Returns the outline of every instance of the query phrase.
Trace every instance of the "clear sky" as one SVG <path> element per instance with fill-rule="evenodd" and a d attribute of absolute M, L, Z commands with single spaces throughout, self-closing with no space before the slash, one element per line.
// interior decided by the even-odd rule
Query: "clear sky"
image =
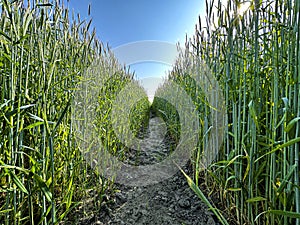
<path fill-rule="evenodd" d="M 190 37 L 194 34 L 195 24 L 197 23 L 199 15 L 204 16 L 205 8 L 205 0 L 71 0 L 68 4 L 70 9 L 74 9 L 75 13 L 80 13 L 82 19 L 93 18 L 93 27 L 96 27 L 97 36 L 102 42 L 107 43 L 113 49 L 119 46 L 133 42 L 148 40 L 164 41 L 175 44 L 180 41 L 182 47 L 184 45 L 186 32 Z M 170 70 L 172 66 L 154 62 L 141 62 L 130 65 L 130 68 L 136 72 L 137 78 L 142 78 L 152 76 L 160 77 L 165 76 L 165 70 Z M 91 16 L 88 18 L 88 5 L 91 4 Z"/>
<path fill-rule="evenodd" d="M 190 34 L 194 32 L 194 26 L 198 19 L 198 15 L 204 12 L 204 0 L 119 0 L 70 0 L 69 5 L 70 9 L 73 9 L 81 14 L 82 18 L 87 18 L 88 4 L 91 4 L 91 17 L 93 20 L 93 24 L 96 28 L 98 37 L 104 42 L 109 42 L 110 47 L 114 47 L 131 42 L 145 40 L 160 40 L 175 43 L 179 40 L 184 41 L 186 31 Z"/>

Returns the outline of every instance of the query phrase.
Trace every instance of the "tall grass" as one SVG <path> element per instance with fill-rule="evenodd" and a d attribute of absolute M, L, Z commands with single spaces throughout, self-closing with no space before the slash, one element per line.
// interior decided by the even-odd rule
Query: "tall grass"
<path fill-rule="evenodd" d="M 195 34 L 191 39 L 186 42 L 187 51 L 179 60 L 169 78 L 181 84 L 191 96 L 192 92 L 188 89 L 194 90 L 194 84 L 185 81 L 201 68 L 197 67 L 197 62 L 205 64 L 209 67 L 213 75 L 217 78 L 222 89 L 226 108 L 226 120 L 223 144 L 216 160 L 204 173 L 208 190 L 219 203 L 219 207 L 224 210 L 227 215 L 231 215 L 231 223 L 242 224 L 300 224 L 299 171 L 299 143 L 300 139 L 299 128 L 300 89 L 299 80 L 300 69 L 299 38 L 299 31 L 300 5 L 298 0 L 278 0 L 266 1 L 252 0 L 247 11 L 241 14 L 239 10 L 243 3 L 236 1 L 227 1 L 226 5 L 222 5 L 223 1 L 206 1 L 206 22 L 201 21 L 196 25 Z M 207 105 L 202 93 L 198 90 L 197 97 L 193 98 L 196 105 L 202 106 L 203 110 L 199 110 L 199 119 L 202 125 L 202 130 L 199 145 L 197 151 L 201 153 L 205 146 L 205 140 L 210 136 L 209 127 L 214 125 L 209 114 L 214 110 Z M 196 151 L 194 160 L 195 174 L 195 181 L 197 185 L 201 169 L 199 155 Z"/>
<path fill-rule="evenodd" d="M 100 58 L 105 59 L 98 72 L 101 77 L 101 69 L 113 69 L 121 76 L 112 78 L 110 82 L 115 82 L 114 87 L 125 81 L 129 82 L 133 78 L 124 69 L 119 66 L 108 49 L 104 47 L 100 41 L 95 38 L 96 32 L 90 30 L 91 21 L 82 21 L 79 15 L 74 15 L 58 1 L 47 2 L 31 1 L 16 1 L 0 0 L 1 15 L 0 24 L 0 191 L 0 224 L 56 224 L 68 221 L 76 224 L 81 217 L 87 217 L 99 210 L 105 195 L 111 191 L 111 181 L 104 179 L 95 171 L 91 168 L 84 157 L 83 150 L 78 145 L 78 137 L 75 136 L 72 117 L 77 108 L 71 107 L 79 84 L 83 81 L 83 74 L 95 59 Z M 115 91 L 99 93 L 99 105 L 105 104 L 116 95 L 119 89 L 115 87 Z M 99 118 L 104 118 L 104 108 L 99 107 Z M 106 100 L 101 100 L 102 95 L 106 95 Z M 105 121 L 100 121 L 103 128 Z M 109 140 L 104 134 L 103 139 Z"/>
<path fill-rule="evenodd" d="M 207 3 L 206 24 L 199 19 L 194 37 L 186 42 L 186 53 L 181 56 L 168 79 L 181 85 L 195 103 L 201 127 L 198 146 L 193 153 L 194 181 L 188 180 L 191 186 L 226 225 L 226 220 L 204 196 L 199 188 L 200 173 L 204 175 L 207 189 L 214 199 L 219 199 L 218 207 L 231 216 L 230 223 L 245 224 L 300 224 L 299 167 L 300 113 L 300 40 L 299 35 L 300 5 L 298 0 L 281 0 L 265 1 L 253 0 L 248 10 L 239 15 L 240 2 L 229 1 L 224 6 L 221 1 Z M 90 31 L 91 21 L 81 21 L 80 16 L 69 18 L 70 12 L 58 2 L 16 1 L 0 0 L 1 13 L 0 28 L 0 125 L 0 224 L 56 224 L 65 222 L 72 217 L 75 222 L 83 214 L 88 217 L 101 206 L 105 193 L 111 192 L 111 182 L 103 178 L 89 166 L 83 154 L 85 150 L 78 145 L 78 133 L 74 133 L 73 115 L 76 110 L 72 105 L 76 93 L 86 81 L 83 75 L 95 59 L 102 59 L 98 72 L 101 77 L 111 76 L 97 94 L 98 99 L 95 103 L 95 122 L 102 144 L 112 153 L 122 158 L 127 149 L 116 136 L 111 117 L 112 103 L 120 91 L 134 78 L 124 70 L 95 36 L 95 31 Z M 202 70 L 201 64 L 207 65 L 218 81 L 224 97 L 226 121 L 222 144 L 218 157 L 204 172 L 201 157 L 217 124 L 212 119 L 216 110 L 207 99 L 206 86 L 199 87 L 193 80 Z M 169 133 L 177 142 L 180 135 L 179 119 L 173 106 L 156 97 L 152 106 L 169 124 Z M 140 100 L 130 112 L 130 127 L 136 135 L 149 111 L 148 100 Z M 221 142 L 216 138 L 212 147 L 218 148 Z"/>

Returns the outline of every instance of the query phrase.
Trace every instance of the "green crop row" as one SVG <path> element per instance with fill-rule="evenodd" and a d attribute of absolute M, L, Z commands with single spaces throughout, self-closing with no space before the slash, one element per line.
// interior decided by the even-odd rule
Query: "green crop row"
<path fill-rule="evenodd" d="M 124 147 L 113 133 L 113 129 L 107 115 L 111 109 L 111 103 L 124 85 L 132 80 L 133 76 L 118 64 L 108 49 L 97 39 L 95 31 L 91 29 L 91 21 L 82 21 L 79 15 L 75 15 L 56 0 L 53 4 L 36 1 L 16 1 L 0 0 L 0 152 L 0 224 L 55 224 L 62 223 L 68 220 L 77 223 L 80 218 L 88 217 L 99 210 L 104 198 L 112 191 L 112 181 L 106 179 L 90 166 L 85 154 L 88 149 L 84 149 L 80 142 L 82 127 L 78 127 L 76 123 L 77 119 L 85 120 L 85 116 L 78 118 L 78 113 L 87 99 L 78 102 L 82 88 L 87 81 L 87 70 L 97 58 L 103 63 L 98 65 L 97 74 L 99 78 L 111 75 L 104 86 L 96 83 L 98 89 L 91 98 L 95 99 L 93 122 L 99 126 L 97 138 L 107 145 L 110 150 L 119 153 Z M 148 100 L 135 107 L 137 111 L 132 114 L 138 119 L 132 122 L 132 127 L 136 130 L 147 115 Z M 95 76 L 95 83 L 100 80 Z"/>

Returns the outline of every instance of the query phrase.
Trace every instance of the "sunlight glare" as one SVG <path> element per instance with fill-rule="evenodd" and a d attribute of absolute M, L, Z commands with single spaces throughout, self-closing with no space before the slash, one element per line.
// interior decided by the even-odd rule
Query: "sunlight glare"
<path fill-rule="evenodd" d="M 243 15 L 249 8 L 251 4 L 251 2 L 249 1 L 245 2 L 241 2 L 238 7 L 238 13 L 239 15 Z"/>

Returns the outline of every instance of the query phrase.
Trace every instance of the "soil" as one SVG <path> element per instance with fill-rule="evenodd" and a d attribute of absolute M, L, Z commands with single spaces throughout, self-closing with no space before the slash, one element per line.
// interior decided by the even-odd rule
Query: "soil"
<path fill-rule="evenodd" d="M 92 215 L 88 218 L 82 219 L 81 224 L 102 225 L 167 225 L 171 224 L 178 225 L 217 225 L 219 224 L 212 212 L 208 210 L 207 206 L 203 203 L 189 187 L 182 173 L 179 170 L 175 175 L 158 183 L 145 186 L 128 186 L 120 184 L 115 184 L 116 192 L 113 197 L 108 203 L 103 204 L 102 209 L 98 215 Z M 145 151 L 139 152 L 138 159 L 139 165 L 152 164 L 161 160 L 169 154 L 171 147 L 174 143 L 169 138 L 164 138 L 160 142 L 161 137 L 165 131 L 158 118 L 153 115 L 149 123 L 149 128 L 144 137 L 147 141 L 144 147 Z M 127 157 L 127 163 L 132 164 L 136 164 L 136 152 L 132 152 L 132 155 Z M 183 169 L 187 174 L 192 175 L 192 166 L 188 163 Z"/>

